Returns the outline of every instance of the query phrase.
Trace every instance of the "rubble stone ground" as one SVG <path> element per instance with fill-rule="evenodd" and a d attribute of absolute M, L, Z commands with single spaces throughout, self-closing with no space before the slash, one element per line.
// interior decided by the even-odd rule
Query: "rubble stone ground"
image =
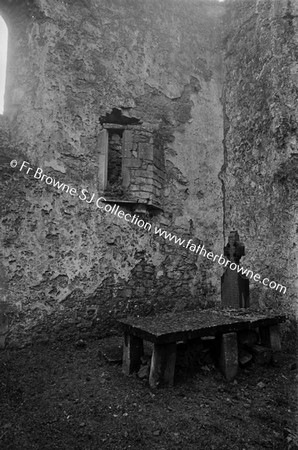
<path fill-rule="evenodd" d="M 298 378 L 294 355 L 294 345 L 285 349 L 279 367 L 253 364 L 244 369 L 240 369 L 236 380 L 228 383 L 212 364 L 206 364 L 192 371 L 182 367 L 177 372 L 174 388 L 151 391 L 146 378 L 142 380 L 137 375 L 123 376 L 120 364 L 110 364 L 99 352 L 100 340 L 85 341 L 81 340 L 76 343 L 57 342 L 18 349 L 5 349 L 0 354 L 0 447 L 4 450 L 67 450 L 123 450 L 127 449 L 138 450 L 195 450 L 200 449 L 217 450 L 253 450 L 266 449 L 293 450 L 298 448 L 295 440 L 295 404 L 297 396 L 294 385 Z"/>

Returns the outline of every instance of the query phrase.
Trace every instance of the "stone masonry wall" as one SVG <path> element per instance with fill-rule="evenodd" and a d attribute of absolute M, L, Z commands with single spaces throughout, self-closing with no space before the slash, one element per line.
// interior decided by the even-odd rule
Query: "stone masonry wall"
<path fill-rule="evenodd" d="M 221 268 L 217 264 L 114 216 L 103 213 L 92 203 L 86 203 L 93 196 L 100 198 L 103 172 L 100 162 L 100 137 L 104 129 L 101 119 L 117 108 L 126 119 L 134 118 L 154 131 L 153 163 L 160 171 L 164 163 L 164 178 L 155 176 L 159 172 L 152 169 L 154 195 L 160 193 L 161 212 L 151 212 L 148 220 L 183 238 L 203 242 L 206 248 L 220 254 L 223 247 L 223 200 L 222 183 L 218 177 L 224 161 L 221 95 L 222 91 L 221 22 L 224 4 L 207 0 L 89 0 L 58 1 L 54 0 L 19 1 L 0 0 L 0 11 L 9 27 L 9 44 L 5 111 L 0 124 L 0 157 L 1 302 L 10 308 L 10 325 L 9 344 L 23 344 L 32 340 L 45 340 L 63 333 L 95 334 L 100 335 L 111 332 L 114 318 L 122 315 L 208 306 L 219 301 Z M 80 191 L 86 189 L 89 197 L 84 201 L 32 177 L 39 166 L 46 175 Z M 18 170 L 24 159 L 33 170 L 28 172 Z M 19 162 L 14 170 L 8 165 L 13 158 Z M 134 179 L 135 185 L 140 187 L 141 180 Z M 128 205 L 121 208 L 130 212 Z"/>
<path fill-rule="evenodd" d="M 225 31 L 225 77 L 224 90 L 225 162 L 222 174 L 225 196 L 224 220 L 226 237 L 230 229 L 237 229 L 247 248 L 247 254 L 243 265 L 269 279 L 287 287 L 286 295 L 279 293 L 256 282 L 251 282 L 251 296 L 254 303 L 270 306 L 277 306 L 290 313 L 297 312 L 297 218 L 298 152 L 297 148 L 298 96 L 298 5 L 296 0 L 235 0 L 226 2 Z"/>

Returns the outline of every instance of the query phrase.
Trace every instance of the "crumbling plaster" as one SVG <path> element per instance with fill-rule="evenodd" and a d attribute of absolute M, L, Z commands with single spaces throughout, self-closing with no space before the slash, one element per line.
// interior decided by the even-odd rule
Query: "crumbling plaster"
<path fill-rule="evenodd" d="M 31 340 L 46 340 L 59 334 L 65 338 L 75 332 L 85 336 L 112 332 L 113 318 L 129 314 L 149 314 L 160 311 L 211 306 L 220 301 L 220 277 L 222 270 L 217 264 L 111 215 L 102 213 L 95 207 L 9 167 L 11 158 L 28 161 L 32 167 L 41 167 L 47 174 L 75 187 L 100 195 L 99 136 L 102 130 L 101 118 L 117 107 L 125 116 L 139 119 L 145 129 L 153 130 L 155 150 L 165 162 L 165 177 L 161 195 L 162 212 L 147 217 L 151 222 L 183 238 L 203 243 L 207 249 L 220 255 L 229 232 L 236 228 L 247 249 L 243 266 L 288 287 L 285 295 L 251 281 L 252 304 L 280 307 L 291 315 L 296 308 L 297 294 L 297 72 L 298 12 L 296 2 L 289 0 L 228 0 L 224 2 L 197 0 L 125 0 L 56 1 L 52 0 L 0 0 L 0 10 L 9 27 L 9 45 L 5 112 L 0 125 L 1 219 L 1 301 L 11 309 L 9 344 L 25 343 Z"/>
<path fill-rule="evenodd" d="M 223 99 L 225 128 L 225 161 L 222 173 L 222 177 L 225 195 L 225 236 L 235 227 L 244 241 L 247 249 L 247 255 L 243 261 L 245 266 L 278 283 L 287 287 L 287 292 L 283 295 L 256 282 L 251 282 L 251 296 L 257 300 L 261 306 L 278 307 L 290 314 L 297 313 L 297 211 L 298 165 L 297 140 L 298 102 L 297 79 L 298 5 L 296 1 L 286 0 L 232 0 L 227 3 L 227 10 L 225 18 L 225 78 Z"/>
<path fill-rule="evenodd" d="M 204 243 L 205 247 L 220 254 L 223 246 L 223 203 L 222 184 L 218 176 L 224 161 L 221 94 L 222 82 L 221 47 L 221 21 L 225 7 L 217 2 L 188 0 L 138 1 L 102 0 L 62 2 L 53 0 L 22 3 L 1 0 L 0 8 L 9 26 L 9 44 L 6 101 L 1 130 L 2 152 L 1 225 L 3 262 L 1 271 L 6 281 L 3 298 L 12 308 L 12 321 L 9 342 L 14 343 L 47 338 L 64 329 L 78 330 L 84 334 L 109 332 L 113 318 L 120 315 L 207 306 L 219 302 L 221 269 L 218 265 L 108 214 L 103 214 L 94 206 L 57 190 L 9 166 L 10 159 L 25 160 L 34 168 L 41 167 L 46 174 L 70 185 L 99 195 L 98 136 L 102 128 L 100 118 L 115 108 L 156 128 L 157 149 L 165 154 L 165 184 L 163 188 L 163 212 L 150 218 L 152 222 L 181 237 Z"/>

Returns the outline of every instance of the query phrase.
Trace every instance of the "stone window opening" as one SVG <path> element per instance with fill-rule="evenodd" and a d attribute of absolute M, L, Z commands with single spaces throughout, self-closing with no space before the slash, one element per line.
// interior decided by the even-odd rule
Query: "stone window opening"
<path fill-rule="evenodd" d="M 140 123 L 140 119 L 124 115 L 121 109 L 113 108 L 113 110 L 100 118 L 100 122 L 103 128 L 103 129 L 99 134 L 99 188 L 107 195 L 118 198 L 122 198 L 125 196 L 127 185 L 127 168 L 126 166 L 127 156 L 124 149 L 125 135 L 127 127 L 136 125 Z"/>
<path fill-rule="evenodd" d="M 122 111 L 114 108 L 112 112 L 100 117 L 101 129 L 98 134 L 98 187 L 107 201 L 113 201 L 146 214 L 150 211 L 161 210 L 162 191 L 165 175 L 163 153 L 156 144 L 156 135 L 159 124 L 143 123 L 140 118 L 125 116 Z"/>
<path fill-rule="evenodd" d="M 5 92 L 6 74 L 7 52 L 8 33 L 8 29 L 5 21 L 1 15 L 0 17 L 0 114 L 2 115 L 4 112 L 4 100 Z"/>
<path fill-rule="evenodd" d="M 106 191 L 112 191 L 116 193 L 122 193 L 123 189 L 122 188 L 123 181 L 122 172 L 122 168 L 123 152 L 122 148 L 123 138 L 124 129 L 108 129 L 108 145 L 107 178 L 107 182 Z"/>

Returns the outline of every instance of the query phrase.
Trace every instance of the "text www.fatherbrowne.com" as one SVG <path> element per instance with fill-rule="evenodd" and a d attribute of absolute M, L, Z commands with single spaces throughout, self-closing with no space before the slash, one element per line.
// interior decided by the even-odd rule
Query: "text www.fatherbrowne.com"
<path fill-rule="evenodd" d="M 64 192 L 89 204 L 94 203 L 98 209 L 116 216 L 128 222 L 136 225 L 149 232 L 152 230 L 152 224 L 141 219 L 136 214 L 132 215 L 121 210 L 118 204 L 110 205 L 105 198 L 101 196 L 96 198 L 96 193 L 90 194 L 87 189 L 82 189 L 79 194 L 77 189 L 59 181 L 43 173 L 43 169 L 39 168 L 34 171 L 27 161 L 23 161 L 19 171 L 23 171 L 28 175 L 33 175 L 34 178 L 58 189 L 60 192 Z M 286 287 L 267 278 L 261 278 L 261 275 L 250 270 L 246 269 L 227 259 L 222 255 L 213 254 L 210 250 L 208 253 L 203 244 L 196 245 L 191 238 L 187 241 L 156 226 L 154 226 L 153 234 L 158 236 L 185 248 L 192 252 L 200 255 L 221 265 L 248 277 L 261 284 L 282 293 L 286 293 Z M 17 160 L 13 160 L 9 163 L 12 168 L 16 168 L 18 164 Z"/>

